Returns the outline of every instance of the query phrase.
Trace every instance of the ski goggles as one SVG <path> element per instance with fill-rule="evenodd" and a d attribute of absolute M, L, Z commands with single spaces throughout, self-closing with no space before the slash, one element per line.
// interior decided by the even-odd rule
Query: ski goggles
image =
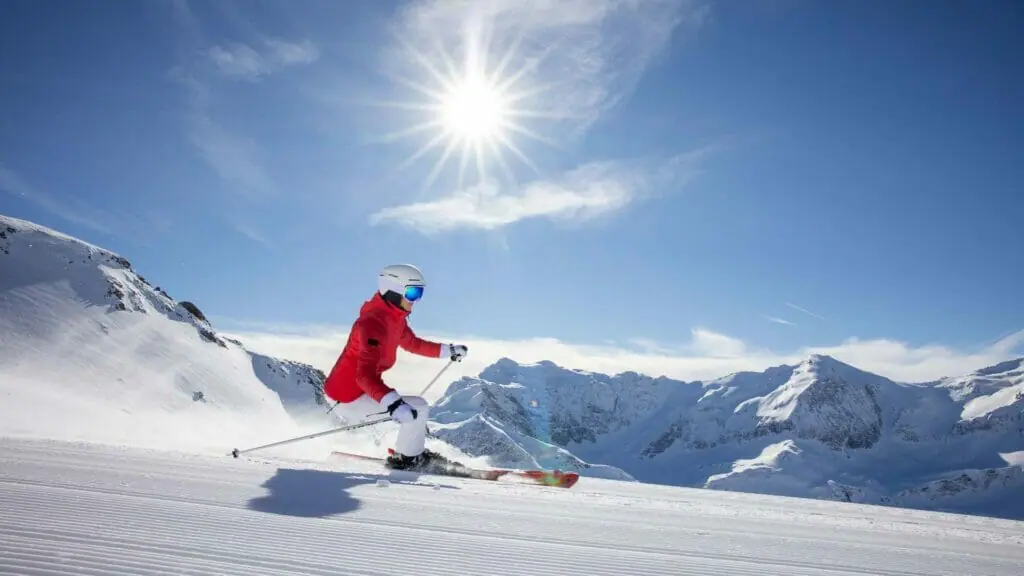
<path fill-rule="evenodd" d="M 424 286 L 418 285 L 414 285 L 406 287 L 404 294 L 405 299 L 412 302 L 419 300 L 423 295 L 424 290 Z"/>

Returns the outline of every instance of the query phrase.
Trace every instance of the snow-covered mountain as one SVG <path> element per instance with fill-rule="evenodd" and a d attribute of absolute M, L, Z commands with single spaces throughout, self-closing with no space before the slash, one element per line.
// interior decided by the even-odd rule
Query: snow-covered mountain
<path fill-rule="evenodd" d="M 566 461 L 574 458 L 624 471 L 642 482 L 952 510 L 975 511 L 1024 518 L 1022 459 L 1024 449 L 1024 358 L 1007 362 L 960 377 L 925 383 L 901 383 L 858 369 L 828 356 L 812 355 L 799 365 L 774 367 L 762 372 L 744 372 L 705 382 L 685 382 L 626 373 L 613 376 L 563 368 L 549 362 L 525 365 L 504 358 L 475 377 L 466 377 L 452 384 L 431 414 L 443 427 L 437 434 L 467 451 L 488 452 L 502 458 L 550 462 L 553 454 Z"/>
<path fill-rule="evenodd" d="M 332 423 L 322 399 L 323 372 L 310 366 L 251 353 L 237 342 L 221 337 L 195 304 L 175 299 L 137 273 L 126 259 L 107 250 L 24 220 L 0 216 L 0 434 L 120 442 L 130 439 L 134 445 L 217 449 L 279 437 Z"/>

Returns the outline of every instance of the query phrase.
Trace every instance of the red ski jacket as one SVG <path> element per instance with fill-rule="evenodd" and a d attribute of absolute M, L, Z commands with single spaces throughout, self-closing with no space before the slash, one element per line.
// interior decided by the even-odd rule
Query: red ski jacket
<path fill-rule="evenodd" d="M 382 381 L 382 373 L 392 367 L 396 359 L 396 353 L 399 346 L 411 353 L 428 357 L 440 358 L 441 344 L 419 338 L 406 324 L 409 312 L 386 301 L 377 292 L 374 297 L 364 303 L 360 310 L 360 315 L 353 325 L 346 344 L 325 382 L 324 391 L 327 396 L 336 401 L 344 403 L 352 402 L 364 394 L 379 402 L 382 397 L 393 389 Z"/>

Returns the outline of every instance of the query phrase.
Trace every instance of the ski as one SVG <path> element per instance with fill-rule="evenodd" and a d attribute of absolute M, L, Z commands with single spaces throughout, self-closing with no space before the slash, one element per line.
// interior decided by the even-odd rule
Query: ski
<path fill-rule="evenodd" d="M 568 472 L 557 470 L 524 470 L 502 469 L 482 469 L 459 465 L 446 466 L 444 471 L 434 470 L 423 472 L 425 474 L 435 474 L 491 481 L 497 481 L 503 477 L 510 476 L 529 481 L 543 486 L 563 488 L 570 488 L 578 482 L 579 474 L 575 472 Z M 382 457 L 336 451 L 330 454 L 335 457 L 357 459 L 384 464 L 386 459 Z M 393 449 L 389 449 L 389 454 L 393 453 Z"/>

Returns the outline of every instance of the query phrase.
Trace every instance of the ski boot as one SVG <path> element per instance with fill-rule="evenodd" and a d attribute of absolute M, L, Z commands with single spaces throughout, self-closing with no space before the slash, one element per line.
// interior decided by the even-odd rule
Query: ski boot
<path fill-rule="evenodd" d="M 467 477 L 472 476 L 464 470 L 464 465 L 459 462 L 452 461 L 440 454 L 429 450 L 424 450 L 419 456 L 408 456 L 392 451 L 386 459 L 385 466 L 390 469 L 395 470 L 426 474 L 434 474 Z"/>

